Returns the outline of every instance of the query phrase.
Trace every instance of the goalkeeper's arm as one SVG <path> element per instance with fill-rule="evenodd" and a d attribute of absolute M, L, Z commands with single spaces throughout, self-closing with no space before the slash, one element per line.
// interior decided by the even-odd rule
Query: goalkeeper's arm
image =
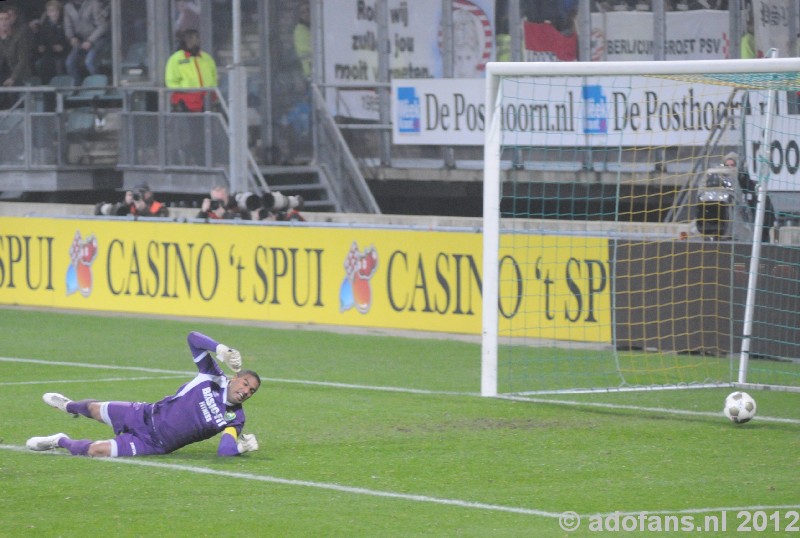
<path fill-rule="evenodd" d="M 218 448 L 217 452 L 219 456 L 234 456 L 258 450 L 259 445 L 254 434 L 245 434 L 237 435 L 237 430 L 233 427 L 229 427 L 224 430 Z"/>
<path fill-rule="evenodd" d="M 241 369 L 242 361 L 240 352 L 223 344 L 219 343 L 210 337 L 198 332 L 194 331 L 189 333 L 188 340 L 189 345 L 196 362 L 203 352 L 214 352 L 216 359 L 220 362 L 228 365 L 233 371 L 238 373 Z"/>
<path fill-rule="evenodd" d="M 241 369 L 242 365 L 242 361 L 240 352 L 223 344 L 217 344 L 215 351 L 217 360 L 229 366 L 233 371 L 238 373 Z"/>

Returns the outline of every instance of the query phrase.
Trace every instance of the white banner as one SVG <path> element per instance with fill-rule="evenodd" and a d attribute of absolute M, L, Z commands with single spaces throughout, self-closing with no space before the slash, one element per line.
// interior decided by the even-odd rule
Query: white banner
<path fill-rule="evenodd" d="M 769 149 L 768 153 L 769 171 L 768 188 L 769 192 L 782 191 L 800 191 L 800 100 L 796 92 L 776 91 L 775 115 L 767 142 Z M 751 92 L 752 112 L 746 119 L 746 140 L 745 153 L 747 169 L 753 179 L 759 178 L 761 171 L 759 170 L 761 151 L 764 138 L 764 129 L 765 123 L 763 114 L 768 96 L 767 92 Z"/>
<path fill-rule="evenodd" d="M 323 46 L 326 84 L 344 86 L 354 83 L 375 83 L 378 75 L 378 45 L 377 2 L 373 0 L 327 0 L 323 3 L 324 15 Z M 440 30 L 442 17 L 442 1 L 413 2 L 406 0 L 389 0 L 389 38 L 391 78 L 416 79 L 441 78 L 443 74 Z M 457 77 L 483 77 L 486 63 L 494 58 L 494 0 L 452 0 L 455 48 L 454 71 Z M 361 119 L 378 120 L 376 92 L 362 90 L 347 90 L 328 101 L 334 115 Z"/>
<path fill-rule="evenodd" d="M 676 60 L 726 59 L 731 57 L 729 36 L 730 18 L 728 11 L 716 10 L 671 11 L 666 13 L 666 27 L 665 60 Z M 655 59 L 654 29 L 654 14 L 650 12 L 608 12 L 606 13 L 593 13 L 591 17 L 592 35 L 592 61 L 647 61 Z"/>
<path fill-rule="evenodd" d="M 742 114 L 744 118 L 746 147 L 744 153 L 750 175 L 758 178 L 757 157 L 763 137 L 767 92 L 749 92 L 750 107 L 745 106 L 746 91 L 737 92 L 735 99 L 728 103 L 733 88 L 721 85 L 690 84 L 664 79 L 655 84 L 653 77 L 625 77 L 560 77 L 534 84 L 515 84 L 512 79 L 504 79 L 501 90 L 506 96 L 502 110 L 503 144 L 511 146 L 556 147 L 616 147 L 705 146 L 718 118 L 723 117 L 727 125 L 718 145 L 737 147 L 741 144 Z M 460 146 L 465 145 L 480 146 L 484 144 L 485 110 L 483 81 L 475 79 L 395 79 L 392 84 L 393 144 Z M 777 92 L 776 115 L 770 137 L 770 191 L 800 191 L 800 99 L 795 92 Z"/>
<path fill-rule="evenodd" d="M 797 51 L 791 49 L 790 30 L 790 20 L 793 7 L 796 18 L 798 7 L 796 0 L 753 0 L 754 32 L 756 44 L 756 57 L 767 57 L 770 48 L 777 48 L 778 57 L 796 57 Z M 791 2 L 796 4 L 790 7 Z"/>
<path fill-rule="evenodd" d="M 394 144 L 432 145 L 483 145 L 484 119 L 484 81 L 479 79 L 433 79 L 427 80 L 395 79 L 392 84 L 392 98 L 393 140 Z"/>
<path fill-rule="evenodd" d="M 547 83 L 515 84 L 513 80 L 504 79 L 501 89 L 507 97 L 503 105 L 502 116 L 505 144 L 543 147 L 558 146 L 632 146 L 665 145 L 704 146 L 719 114 L 729 114 L 730 122 L 727 135 L 734 145 L 738 140 L 740 104 L 736 102 L 729 111 L 726 103 L 732 90 L 724 86 L 696 84 L 692 85 L 664 79 L 655 85 L 651 77 L 563 77 L 547 79 Z M 483 145 L 484 114 L 484 82 L 472 79 L 394 80 L 392 87 L 394 144 L 445 145 Z"/>

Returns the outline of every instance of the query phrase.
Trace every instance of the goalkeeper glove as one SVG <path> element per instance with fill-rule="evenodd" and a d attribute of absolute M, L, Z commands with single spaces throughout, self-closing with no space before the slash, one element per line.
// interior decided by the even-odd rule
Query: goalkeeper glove
<path fill-rule="evenodd" d="M 237 441 L 237 448 L 240 454 L 241 454 L 258 450 L 259 446 L 254 434 L 241 434 Z"/>
<path fill-rule="evenodd" d="M 242 360 L 240 352 L 222 344 L 219 344 L 216 348 L 216 358 L 221 362 L 226 364 L 235 372 L 240 372 L 242 365 Z"/>

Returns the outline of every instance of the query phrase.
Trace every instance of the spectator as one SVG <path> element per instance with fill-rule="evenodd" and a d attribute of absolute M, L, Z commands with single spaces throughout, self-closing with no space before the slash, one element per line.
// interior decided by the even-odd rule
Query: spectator
<path fill-rule="evenodd" d="M 45 5 L 45 11 L 40 18 L 32 21 L 30 25 L 34 34 L 34 67 L 35 73 L 43 83 L 47 83 L 56 75 L 62 75 L 66 73 L 66 59 L 69 47 L 69 42 L 66 36 L 63 21 L 63 6 L 60 0 L 49 0 Z"/>
<path fill-rule="evenodd" d="M 752 14 L 748 14 L 746 17 L 746 32 L 742 35 L 740 43 L 740 59 L 753 59 L 757 57 L 757 51 L 754 33 L 754 22 Z"/>
<path fill-rule="evenodd" d="M 734 151 L 726 155 L 723 160 L 723 166 L 737 170 L 737 180 L 752 214 L 754 223 L 758 200 L 758 182 L 752 179 L 743 167 L 739 166 L 739 157 Z M 775 211 L 770 196 L 767 194 L 765 198 L 765 209 L 762 230 L 762 242 L 770 242 L 770 229 L 773 227 L 775 219 Z"/>
<path fill-rule="evenodd" d="M 302 69 L 303 74 L 306 80 L 310 80 L 312 67 L 312 50 L 310 7 L 308 1 L 303 1 L 298 7 L 298 21 L 293 30 L 293 42 L 296 53 Z"/>
<path fill-rule="evenodd" d="M 231 219 L 242 218 L 237 202 L 230 195 L 227 187 L 221 186 L 216 186 L 211 189 L 209 198 L 205 198 L 202 203 L 200 211 L 195 218 L 218 220 L 222 219 L 226 220 Z"/>
<path fill-rule="evenodd" d="M 8 7 L 12 29 L 16 33 L 20 35 L 19 39 L 25 40 L 25 46 L 31 51 L 32 41 L 31 31 L 25 20 L 24 16 L 20 14 L 20 11 L 18 6 L 14 4 L 9 4 Z"/>
<path fill-rule="evenodd" d="M 4 88 L 22 85 L 28 78 L 30 74 L 30 66 L 29 62 L 30 54 L 29 44 L 22 32 L 13 30 L 12 17 L 9 7 L 0 7 L 0 82 Z M 17 94 L 3 93 L 0 96 L 0 108 L 9 108 L 16 102 Z"/>
<path fill-rule="evenodd" d="M 187 89 L 209 87 L 215 88 L 218 84 L 216 63 L 212 56 L 201 50 L 200 36 L 197 30 L 190 29 L 184 32 L 179 50 L 172 54 L 167 62 L 165 70 L 165 85 L 171 89 Z M 200 112 L 205 110 L 206 93 L 214 96 L 213 92 L 185 92 L 174 91 L 169 98 L 174 111 Z"/>
<path fill-rule="evenodd" d="M 509 8 L 507 0 L 497 0 L 495 7 L 496 18 L 495 21 L 495 37 L 496 53 L 495 57 L 496 61 L 501 62 L 512 61 L 511 42 L 511 37 L 509 27 Z"/>
<path fill-rule="evenodd" d="M 109 28 L 108 15 L 108 7 L 100 0 L 70 0 L 64 7 L 64 25 L 65 33 L 71 45 L 71 49 L 66 59 L 66 71 L 77 81 L 82 80 L 86 74 L 93 75 L 99 73 L 102 54 L 106 52 L 109 43 L 108 32 Z"/>

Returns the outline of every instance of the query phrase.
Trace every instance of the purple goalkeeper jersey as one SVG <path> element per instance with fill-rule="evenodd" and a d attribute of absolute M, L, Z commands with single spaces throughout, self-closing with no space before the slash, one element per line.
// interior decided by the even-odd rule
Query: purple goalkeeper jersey
<path fill-rule="evenodd" d="M 201 333 L 193 332 L 189 334 L 188 341 L 194 361 L 199 371 L 196 377 L 179 388 L 174 395 L 166 397 L 152 405 L 152 426 L 153 439 L 168 453 L 189 444 L 210 438 L 230 427 L 235 428 L 237 436 L 241 433 L 246 418 L 241 404 L 231 405 L 226 403 L 228 383 L 228 379 L 208 352 L 216 349 L 217 342 Z"/>

